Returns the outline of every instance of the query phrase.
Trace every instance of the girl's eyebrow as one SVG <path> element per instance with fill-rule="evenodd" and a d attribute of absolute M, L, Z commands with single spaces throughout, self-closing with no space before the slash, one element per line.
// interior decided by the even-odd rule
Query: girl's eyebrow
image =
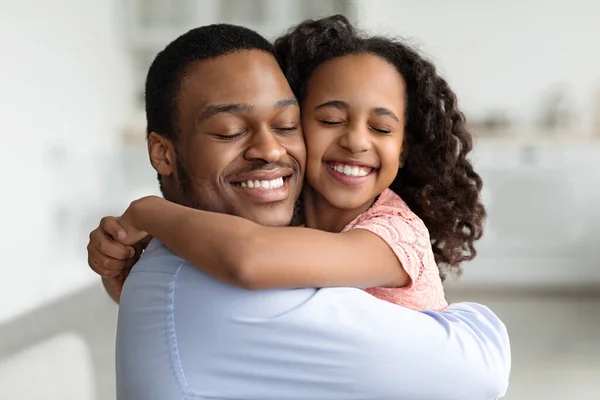
<path fill-rule="evenodd" d="M 346 111 L 349 107 L 349 104 L 343 101 L 337 100 L 332 100 L 323 103 L 315 107 L 315 109 L 327 108 L 328 107 L 334 108 L 338 109 L 342 111 Z"/>
<path fill-rule="evenodd" d="M 395 113 L 388 109 L 383 107 L 377 107 L 372 109 L 372 112 L 377 115 L 382 116 L 388 116 L 395 120 L 395 121 L 400 122 L 398 117 L 397 117 Z"/>

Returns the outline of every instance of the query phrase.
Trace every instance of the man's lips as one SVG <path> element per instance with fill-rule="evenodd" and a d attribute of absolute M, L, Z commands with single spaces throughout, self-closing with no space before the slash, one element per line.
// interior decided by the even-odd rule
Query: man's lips
<path fill-rule="evenodd" d="M 256 203 L 261 203 L 265 204 L 283 201 L 290 198 L 292 188 L 290 182 L 293 182 L 289 178 L 294 176 L 294 170 L 285 168 L 270 170 L 258 170 L 246 173 L 235 177 L 230 182 L 237 192 L 248 199 Z"/>

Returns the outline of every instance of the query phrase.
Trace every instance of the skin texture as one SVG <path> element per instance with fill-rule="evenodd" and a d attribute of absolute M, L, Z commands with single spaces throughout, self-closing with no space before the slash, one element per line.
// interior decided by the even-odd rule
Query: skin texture
<path fill-rule="evenodd" d="M 308 228 L 273 228 L 255 218 L 244 219 L 222 214 L 208 213 L 184 207 L 153 197 L 134 202 L 120 220 L 129 235 L 128 240 L 133 243 L 148 232 L 178 254 L 217 278 L 248 289 L 291 287 L 351 286 L 364 288 L 377 286 L 396 287 L 407 286 L 410 281 L 398 259 L 386 243 L 376 235 L 363 229 L 339 233 L 344 226 L 372 205 L 376 197 L 390 185 L 401 165 L 404 117 L 404 81 L 398 72 L 387 62 L 375 56 L 363 54 L 334 59 L 317 70 L 311 82 L 311 89 L 304 103 L 305 136 L 308 148 L 308 182 L 316 188 L 306 190 L 305 201 Z M 359 183 L 346 184 L 334 177 L 326 164 L 331 161 L 374 166 L 374 170 Z"/>

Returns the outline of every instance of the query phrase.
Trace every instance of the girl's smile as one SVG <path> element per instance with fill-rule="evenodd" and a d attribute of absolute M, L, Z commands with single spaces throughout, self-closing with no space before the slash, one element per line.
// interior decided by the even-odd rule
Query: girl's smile
<path fill-rule="evenodd" d="M 352 160 L 344 160 L 340 161 L 325 161 L 324 164 L 333 177 L 341 183 L 348 185 L 359 185 L 374 177 L 377 171 L 377 168 L 361 162 Z"/>

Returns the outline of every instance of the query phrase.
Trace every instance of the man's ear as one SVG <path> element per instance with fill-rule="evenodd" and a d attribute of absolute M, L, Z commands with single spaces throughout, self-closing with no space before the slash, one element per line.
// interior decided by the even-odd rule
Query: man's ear
<path fill-rule="evenodd" d="M 408 141 L 405 136 L 403 141 L 399 162 L 399 169 L 404 167 L 406 159 L 407 159 L 410 149 L 410 145 Z"/>
<path fill-rule="evenodd" d="M 158 173 L 163 176 L 169 176 L 173 174 L 175 167 L 175 149 L 172 141 L 152 131 L 148 137 L 147 146 L 148 144 L 148 151 L 151 164 Z"/>

